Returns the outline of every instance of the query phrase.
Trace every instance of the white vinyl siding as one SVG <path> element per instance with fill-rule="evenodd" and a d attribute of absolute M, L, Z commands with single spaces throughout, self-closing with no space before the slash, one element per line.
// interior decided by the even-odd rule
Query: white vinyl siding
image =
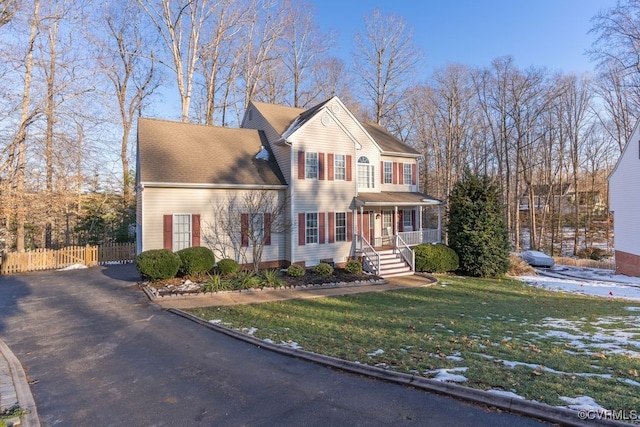
<path fill-rule="evenodd" d="M 216 229 L 217 219 L 215 218 L 214 207 L 228 203 L 228 193 L 235 194 L 240 201 L 248 191 L 261 191 L 257 190 L 194 189 L 162 188 L 145 187 L 142 196 L 144 207 L 142 211 L 144 226 L 140 244 L 140 251 L 163 248 L 163 215 L 189 212 L 193 214 L 200 213 L 201 233 L 201 246 L 208 246 L 214 234 L 222 231 Z M 287 260 L 287 255 L 285 251 L 288 237 L 283 233 L 271 233 L 271 245 L 265 246 L 261 261 L 270 261 Z M 214 252 L 216 259 L 231 258 L 239 262 L 245 262 L 240 254 L 233 249 L 231 242 L 227 242 L 224 248 L 209 246 Z M 282 202 L 286 200 L 285 191 L 268 190 Z M 246 255 L 248 263 L 252 262 L 251 250 L 247 250 Z M 240 210 L 237 214 L 238 225 L 241 223 Z M 172 242 L 175 229 L 172 218 Z M 179 250 L 173 242 L 172 250 Z M 236 239 L 238 246 L 241 240 Z"/>

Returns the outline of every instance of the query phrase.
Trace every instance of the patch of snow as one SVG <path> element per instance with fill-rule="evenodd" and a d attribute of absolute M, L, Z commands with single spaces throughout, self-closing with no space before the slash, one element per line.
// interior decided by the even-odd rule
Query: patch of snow
<path fill-rule="evenodd" d="M 210 322 L 208 323 L 217 324 L 222 324 L 222 319 L 213 319 L 208 321 Z"/>
<path fill-rule="evenodd" d="M 452 355 L 450 355 L 446 356 L 446 359 L 454 361 L 462 361 L 465 359 L 462 357 L 460 352 L 456 352 Z"/>
<path fill-rule="evenodd" d="M 378 356 L 384 354 L 384 350 L 380 349 L 379 349 L 371 353 L 366 354 L 370 357 L 373 357 Z"/>
<path fill-rule="evenodd" d="M 580 396 L 573 398 L 563 396 L 559 396 L 560 400 L 564 401 L 569 409 L 578 411 L 585 410 L 589 411 L 600 410 L 606 409 L 596 403 L 594 399 L 588 396 Z"/>
<path fill-rule="evenodd" d="M 517 366 L 523 366 L 539 371 L 562 375 L 566 375 L 580 377 L 596 377 L 606 379 L 611 379 L 613 375 L 607 374 L 583 373 L 570 373 L 556 370 L 542 365 L 522 362 L 514 361 L 500 360 L 504 365 L 513 368 Z"/>
<path fill-rule="evenodd" d="M 285 342 L 286 341 L 281 341 L 279 345 L 281 346 L 288 347 L 294 349 L 302 349 L 302 348 L 298 343 L 293 341 L 289 341 Z"/>
<path fill-rule="evenodd" d="M 72 265 L 56 270 L 59 271 L 66 271 L 80 269 L 84 269 L 88 268 L 86 265 L 82 264 L 72 264 Z"/>
<path fill-rule="evenodd" d="M 242 330 L 249 335 L 254 335 L 258 330 L 257 328 L 253 327 L 249 328 L 243 328 Z"/>
<path fill-rule="evenodd" d="M 268 338 L 264 339 L 263 341 L 270 344 L 274 344 L 274 341 Z"/>
<path fill-rule="evenodd" d="M 425 375 L 435 375 L 432 379 L 442 382 L 465 382 L 469 380 L 465 376 L 456 374 L 456 372 L 465 372 L 469 369 L 466 367 L 458 367 L 456 368 L 452 368 L 446 369 L 446 368 L 427 371 L 424 372 Z"/>

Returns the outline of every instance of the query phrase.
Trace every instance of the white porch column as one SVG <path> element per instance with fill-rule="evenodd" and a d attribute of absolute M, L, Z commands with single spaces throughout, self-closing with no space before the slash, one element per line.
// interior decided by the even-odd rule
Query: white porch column
<path fill-rule="evenodd" d="M 442 206 L 438 204 L 438 213 L 437 238 L 437 243 L 442 243 Z"/>
<path fill-rule="evenodd" d="M 398 235 L 399 229 L 399 223 L 398 218 L 399 220 L 398 211 L 398 207 L 396 206 L 394 206 L 394 219 L 395 225 L 394 229 L 395 231 L 394 235 Z"/>
<path fill-rule="evenodd" d="M 418 231 L 422 231 L 423 226 L 422 225 L 423 210 L 423 206 L 421 204 L 419 207 L 419 214 L 418 227 Z"/>

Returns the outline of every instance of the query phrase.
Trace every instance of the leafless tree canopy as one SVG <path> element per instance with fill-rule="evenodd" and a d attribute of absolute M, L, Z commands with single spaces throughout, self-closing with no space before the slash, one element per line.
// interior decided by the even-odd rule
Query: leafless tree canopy
<path fill-rule="evenodd" d="M 0 250 L 131 238 L 133 162 L 132 148 L 137 116 L 144 115 L 221 126 L 238 126 L 248 101 L 256 100 L 306 108 L 337 94 L 359 120 L 379 122 L 422 153 L 421 190 L 444 200 L 465 169 L 496 177 L 500 183 L 514 249 L 531 247 L 576 252 L 578 242 L 589 242 L 607 211 L 606 177 L 626 143 L 640 113 L 640 2 L 624 0 L 593 18 L 594 45 L 589 52 L 598 65 L 597 76 L 552 74 L 542 66 L 521 69 L 509 55 L 480 66 L 449 64 L 426 76 L 419 74 L 423 59 L 414 42 L 412 30 L 403 18 L 373 10 L 364 19 L 354 39 L 351 58 L 337 58 L 333 53 L 337 45 L 334 31 L 319 28 L 312 3 L 289 0 L 117 0 L 105 3 L 92 0 L 0 0 L 0 217 Z M 572 194 L 564 194 L 562 204 L 554 191 L 570 186 Z M 225 253 L 237 258 L 228 247 Z M 547 208 L 528 209 L 537 204 Z"/>

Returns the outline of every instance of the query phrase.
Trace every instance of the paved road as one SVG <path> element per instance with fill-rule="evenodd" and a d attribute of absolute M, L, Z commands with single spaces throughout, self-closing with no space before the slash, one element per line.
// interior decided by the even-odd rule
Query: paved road
<path fill-rule="evenodd" d="M 162 310 L 148 300 L 136 286 L 137 274 L 131 264 L 80 270 L 0 276 L 0 336 L 13 351 L 25 369 L 43 426 L 276 426 L 399 426 L 403 425 L 494 426 L 533 426 L 542 424 L 534 420 L 476 406 L 447 397 L 329 369 L 318 365 L 265 350 L 204 328 L 193 322 Z"/>

